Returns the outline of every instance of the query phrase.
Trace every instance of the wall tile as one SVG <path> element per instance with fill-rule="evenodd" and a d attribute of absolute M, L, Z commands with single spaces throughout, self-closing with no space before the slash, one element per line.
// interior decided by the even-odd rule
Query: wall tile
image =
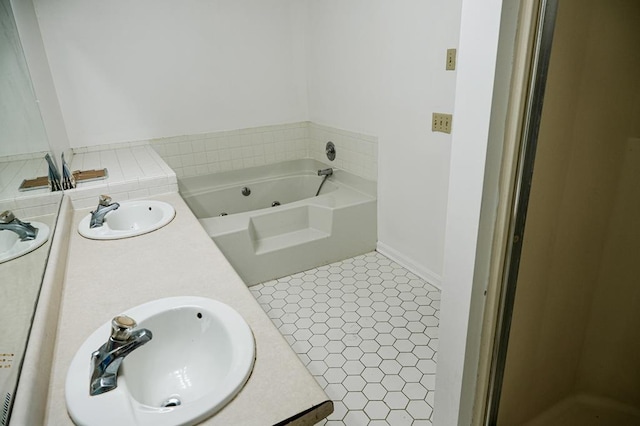
<path fill-rule="evenodd" d="M 108 178 L 104 180 L 78 183 L 76 189 L 65 191 L 72 201 L 74 208 L 95 207 L 99 195 L 107 193 L 116 201 L 120 201 L 143 198 L 164 193 L 177 192 L 177 181 L 176 174 L 150 145 L 148 141 L 143 141 L 139 143 L 130 143 L 111 145 L 105 145 L 101 147 L 93 147 L 89 150 L 81 149 L 75 150 L 71 165 L 71 170 L 82 170 L 108 168 Z M 183 165 L 180 156 L 167 156 L 167 162 Z M 171 152 L 170 145 L 165 144 L 163 152 Z M 174 140 L 168 144 L 173 144 L 178 141 Z"/>
<path fill-rule="evenodd" d="M 151 145 L 178 177 L 192 176 L 239 169 L 294 159 L 311 158 L 324 162 L 328 162 L 324 152 L 326 142 L 330 140 L 335 143 L 339 154 L 332 165 L 371 180 L 377 180 L 377 137 L 370 136 L 308 122 L 293 123 L 202 134 L 171 137 L 151 140 Z"/>

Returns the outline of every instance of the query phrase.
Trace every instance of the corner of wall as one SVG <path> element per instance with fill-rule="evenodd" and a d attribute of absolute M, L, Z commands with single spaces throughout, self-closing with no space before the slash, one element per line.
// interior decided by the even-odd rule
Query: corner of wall
<path fill-rule="evenodd" d="M 467 356 L 469 351 L 477 352 L 469 342 L 470 324 L 474 294 L 474 276 L 478 244 L 479 222 L 481 207 L 496 66 L 496 61 L 502 11 L 502 0 L 493 0 L 481 3 L 465 0 L 462 4 L 460 40 L 454 114 L 456 118 L 456 129 L 452 139 L 448 210 L 445 232 L 443 279 L 438 366 L 436 380 L 438 391 L 435 396 L 434 424 L 443 425 L 470 424 L 473 410 L 473 397 L 469 398 L 469 393 L 475 391 L 468 382 L 475 379 L 477 370 Z"/>
<path fill-rule="evenodd" d="M 377 251 L 389 258 L 418 276 L 442 291 L 442 277 L 438 274 L 421 265 L 417 262 L 407 257 L 407 256 L 382 242 L 378 241 L 377 246 Z"/>
<path fill-rule="evenodd" d="M 367 135 L 339 129 L 311 122 L 309 125 L 309 156 L 314 159 L 321 162 L 328 162 L 325 150 L 326 144 L 329 140 L 335 144 L 336 150 L 335 166 L 361 177 L 370 180 L 377 181 L 378 175 L 378 137 Z"/>

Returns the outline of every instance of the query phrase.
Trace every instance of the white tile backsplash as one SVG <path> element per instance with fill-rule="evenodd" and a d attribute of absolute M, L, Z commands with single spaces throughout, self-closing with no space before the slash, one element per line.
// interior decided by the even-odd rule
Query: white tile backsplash
<path fill-rule="evenodd" d="M 156 139 L 151 140 L 151 145 L 156 151 L 176 173 L 177 177 L 187 177 L 264 165 L 282 161 L 306 158 L 313 158 L 324 162 L 328 162 L 324 152 L 326 142 L 330 140 L 335 143 L 338 153 L 335 161 L 331 164 L 367 179 L 377 180 L 377 138 L 308 122 L 293 123 L 236 130 Z"/>
<path fill-rule="evenodd" d="M 108 194 L 116 201 L 144 198 L 154 195 L 178 191 L 176 174 L 150 145 L 148 141 L 103 146 L 103 151 L 95 148 L 74 150 L 75 154 L 71 163 L 71 170 L 86 170 L 108 168 L 108 179 L 78 183 L 77 188 L 65 192 L 71 199 L 75 209 L 93 207 L 97 204 L 97 197 L 102 194 Z"/>
<path fill-rule="evenodd" d="M 126 200 L 173 192 L 177 192 L 177 178 L 215 173 L 264 165 L 294 159 L 313 158 L 370 180 L 377 180 L 377 137 L 370 136 L 308 122 L 293 123 L 217 132 L 78 148 L 73 149 L 74 154 L 70 165 L 71 171 L 107 168 L 109 175 L 107 180 L 78 183 L 78 188 L 64 192 L 71 198 L 75 209 L 95 206 L 98 195 L 107 193 L 116 200 Z M 0 198 L 3 209 L 10 209 L 19 217 L 38 216 L 55 212 L 59 203 L 59 195 L 50 193 L 47 189 L 24 192 L 17 191 L 24 176 L 47 176 L 47 167 L 43 153 L 0 158 Z M 336 145 L 337 155 L 334 162 L 329 162 L 325 155 L 325 143 L 330 140 Z"/>
<path fill-rule="evenodd" d="M 3 199 L 0 203 L 0 211 L 9 210 L 13 212 L 16 217 L 23 220 L 53 214 L 57 212 L 61 197 L 61 192 L 46 192 L 49 190 L 39 190 L 40 194 L 36 195 L 31 191 L 19 195 L 12 199 Z"/>
<path fill-rule="evenodd" d="M 178 177 L 185 177 L 251 167 L 288 159 L 303 158 L 307 157 L 308 122 L 295 123 L 193 135 L 156 139 L 151 141 L 153 147 L 158 153 L 175 171 Z"/>
<path fill-rule="evenodd" d="M 377 180 L 378 148 L 378 142 L 376 137 L 334 128 L 314 123 L 309 123 L 309 156 L 319 161 L 326 162 L 325 146 L 328 141 L 332 141 L 335 145 L 336 149 L 336 157 L 333 163 L 339 168 L 343 169 L 361 177 L 372 180 Z"/>
<path fill-rule="evenodd" d="M 0 211 L 10 210 L 20 219 L 25 219 L 56 213 L 60 200 L 60 192 L 53 193 L 47 188 L 22 192 L 18 190 L 24 178 L 34 178 L 48 175 L 48 167 L 44 157 L 46 152 L 0 157 Z"/>

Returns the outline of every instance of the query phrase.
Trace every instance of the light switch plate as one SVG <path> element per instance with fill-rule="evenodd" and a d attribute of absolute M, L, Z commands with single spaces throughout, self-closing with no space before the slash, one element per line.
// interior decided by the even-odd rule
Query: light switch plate
<path fill-rule="evenodd" d="M 455 70 L 456 66 L 456 56 L 457 52 L 455 48 L 450 48 L 452 49 L 447 49 L 446 70 Z"/>
<path fill-rule="evenodd" d="M 452 115 L 443 113 L 432 113 L 432 131 L 437 132 L 441 132 L 450 134 L 452 126 Z"/>

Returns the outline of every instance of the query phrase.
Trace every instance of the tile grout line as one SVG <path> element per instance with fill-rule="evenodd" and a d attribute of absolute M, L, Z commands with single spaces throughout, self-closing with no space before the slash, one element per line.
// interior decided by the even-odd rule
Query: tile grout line
<path fill-rule="evenodd" d="M 431 425 L 438 337 L 440 291 L 376 251 L 346 260 L 250 287 L 252 293 L 320 385 L 334 402 L 335 411 L 322 425 Z"/>

